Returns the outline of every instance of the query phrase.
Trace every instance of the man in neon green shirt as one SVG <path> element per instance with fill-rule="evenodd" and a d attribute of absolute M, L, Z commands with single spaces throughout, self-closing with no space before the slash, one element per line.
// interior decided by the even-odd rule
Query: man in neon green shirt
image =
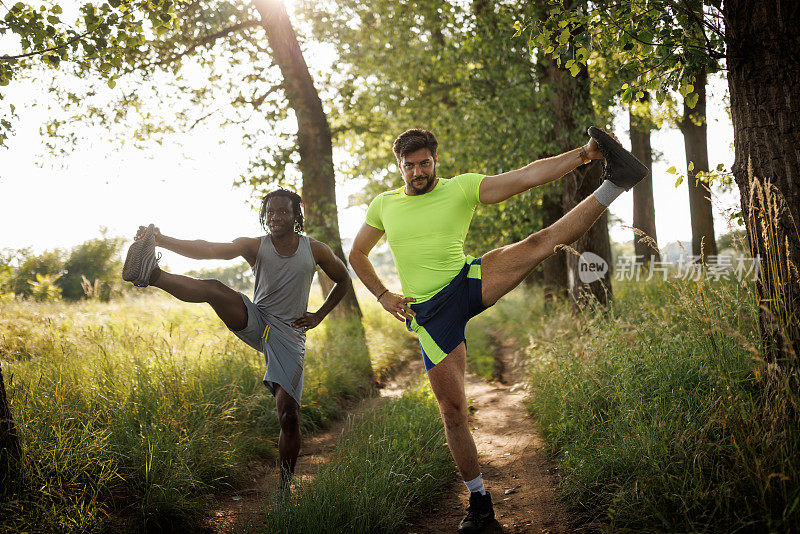
<path fill-rule="evenodd" d="M 590 141 L 584 146 L 551 158 L 538 160 L 520 169 L 493 176 L 463 174 L 450 179 L 436 177 L 438 141 L 430 131 L 415 129 L 406 131 L 395 140 L 393 148 L 405 186 L 379 194 L 369 206 L 365 222 L 355 239 L 349 258 L 355 272 L 386 310 L 418 334 L 428 376 L 443 418 L 450 451 L 470 493 L 468 513 L 459 526 L 459 532 L 477 532 L 495 519 L 491 499 L 484 487 L 475 445 L 468 427 L 464 380 L 466 357 L 464 330 L 468 320 L 490 306 L 515 287 L 540 263 L 552 254 L 556 245 L 573 243 L 590 228 L 615 198 L 647 175 L 647 169 L 605 132 L 593 127 L 589 129 Z M 518 242 L 490 251 L 479 259 L 465 255 L 462 248 L 476 205 L 498 203 L 531 188 L 558 179 L 582 164 L 605 157 L 605 180 L 597 190 L 554 224 Z M 401 282 L 403 295 L 390 292 L 380 280 L 368 258 L 369 253 L 385 232 Z"/>

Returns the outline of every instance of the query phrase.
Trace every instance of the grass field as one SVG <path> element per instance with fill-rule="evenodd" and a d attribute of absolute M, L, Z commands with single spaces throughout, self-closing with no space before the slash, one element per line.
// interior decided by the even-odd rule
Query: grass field
<path fill-rule="evenodd" d="M 776 406 L 787 403 L 785 392 L 765 394 L 764 363 L 759 354 L 758 318 L 751 287 L 733 282 L 718 284 L 687 282 L 615 284 L 616 299 L 609 313 L 576 317 L 564 305 L 542 316 L 537 299 L 518 295 L 498 306 L 493 315 L 486 315 L 491 327 L 517 339 L 530 356 L 530 412 L 538 420 L 561 465 L 563 498 L 585 523 L 605 530 L 682 532 L 686 531 L 791 530 L 800 520 L 800 433 L 790 420 L 777 416 Z"/>
<path fill-rule="evenodd" d="M 206 495 L 238 480 L 249 458 L 272 457 L 279 429 L 272 397 L 261 382 L 265 367 L 262 356 L 229 333 L 207 306 L 187 305 L 165 298 L 149 297 L 103 303 L 89 302 L 79 304 L 12 302 L 0 303 L 0 355 L 13 400 L 12 408 L 26 454 L 22 483 L 23 489 L 0 502 L 0 530 L 87 531 L 106 529 L 118 522 L 152 528 L 191 523 L 205 512 Z M 307 335 L 306 372 L 301 421 L 304 433 L 326 425 L 331 419 L 341 417 L 349 400 L 370 394 L 374 385 L 368 354 L 357 341 L 355 326 L 329 319 Z M 366 324 L 377 375 L 408 354 L 409 341 L 400 324 L 387 323 L 368 307 Z"/>
<path fill-rule="evenodd" d="M 273 509 L 265 519 L 240 528 L 242 532 L 295 533 L 347 533 L 402 532 L 407 518 L 424 505 L 435 501 L 438 491 L 456 475 L 455 466 L 450 458 L 437 406 L 427 382 L 423 379 L 399 399 L 386 399 L 383 405 L 356 421 L 353 427 L 339 442 L 332 461 L 322 466 L 311 484 L 300 488 L 285 506 Z"/>
<path fill-rule="evenodd" d="M 609 531 L 787 531 L 800 521 L 800 432 L 779 408 L 789 403 L 784 391 L 765 392 L 765 365 L 759 355 L 758 319 L 751 287 L 735 283 L 615 283 L 616 300 L 608 312 L 576 316 L 565 303 L 544 312 L 538 288 L 520 288 L 473 321 L 468 330 L 469 369 L 489 378 L 493 370 L 493 352 L 501 339 L 529 355 L 530 408 L 561 466 L 561 496 L 584 525 Z M 209 494 L 236 484 L 250 458 L 272 458 L 278 430 L 273 399 L 261 383 L 263 359 L 227 332 L 208 308 L 151 297 L 109 303 L 55 304 L 12 302 L 0 303 L 0 354 L 13 399 L 13 409 L 27 456 L 21 489 L 0 500 L 0 531 L 92 532 L 121 526 L 172 528 L 190 524 L 207 512 Z M 322 517 L 331 530 L 393 530 L 411 510 L 430 499 L 437 486 L 425 473 L 447 480 L 454 470 L 441 435 L 441 424 L 430 394 L 419 388 L 358 422 L 308 488 L 301 488 L 290 515 L 272 514 L 242 529 L 259 531 L 312 532 Z M 354 341 L 355 327 L 329 320 L 309 333 L 302 423 L 306 432 L 325 426 L 331 419 L 344 416 L 348 400 L 370 394 L 374 376 L 383 379 L 405 359 L 419 356 L 404 326 L 367 299 L 362 299 L 370 357 Z"/>

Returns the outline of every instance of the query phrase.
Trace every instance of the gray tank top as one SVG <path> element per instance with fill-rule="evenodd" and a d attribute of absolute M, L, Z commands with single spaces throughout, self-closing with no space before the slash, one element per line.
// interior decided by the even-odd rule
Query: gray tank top
<path fill-rule="evenodd" d="M 296 252 L 288 257 L 279 255 L 272 242 L 270 235 L 262 237 L 253 270 L 255 279 L 254 302 L 271 327 L 291 338 L 305 340 L 305 334 L 298 329 L 291 327 L 291 323 L 307 311 L 310 287 L 316 268 L 308 237 L 303 235 L 299 236 L 299 243 Z"/>

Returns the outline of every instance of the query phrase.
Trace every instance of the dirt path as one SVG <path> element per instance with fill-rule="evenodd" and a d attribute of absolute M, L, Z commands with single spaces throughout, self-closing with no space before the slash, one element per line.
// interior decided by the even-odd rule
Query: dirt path
<path fill-rule="evenodd" d="M 206 532 L 222 534 L 232 532 L 237 525 L 254 521 L 266 512 L 277 484 L 278 473 L 275 460 L 258 460 L 250 463 L 250 478 L 244 486 L 229 494 L 216 496 L 215 510 L 212 516 L 206 520 L 203 526 Z M 339 438 L 352 424 L 354 420 L 375 407 L 383 400 L 382 395 L 363 399 L 348 409 L 348 416 L 335 422 L 324 431 L 304 438 L 298 460 L 295 476 L 301 483 L 309 483 L 318 467 L 329 460 Z"/>
<path fill-rule="evenodd" d="M 524 533 L 567 533 L 572 531 L 566 514 L 556 499 L 556 480 L 555 467 L 544 451 L 544 444 L 535 426 L 525 411 L 525 393 L 520 364 L 509 344 L 500 342 L 495 345 L 497 362 L 494 382 L 488 383 L 473 375 L 467 375 L 466 392 L 475 410 L 471 418 L 471 423 L 484 479 L 493 499 L 498 524 L 485 532 Z M 468 495 L 462 481 L 458 480 L 442 492 L 441 500 L 431 510 L 412 520 L 408 529 L 408 533 L 426 533 L 455 532 L 466 510 Z"/>
<path fill-rule="evenodd" d="M 493 497 L 498 524 L 486 531 L 513 533 L 530 532 L 563 533 L 571 532 L 567 516 L 556 500 L 556 479 L 554 467 L 545 453 L 537 430 L 525 411 L 525 394 L 520 366 L 515 354 L 507 343 L 498 342 L 496 355 L 498 359 L 494 380 L 488 383 L 473 375 L 468 375 L 466 385 L 467 396 L 475 409 L 471 422 L 484 478 Z M 306 438 L 302 447 L 296 475 L 304 482 L 309 481 L 320 464 L 327 462 L 339 438 L 359 416 L 374 408 L 387 397 L 399 397 L 410 380 L 425 373 L 420 361 L 413 361 L 399 371 L 398 375 L 380 390 L 380 396 L 364 399 L 351 408 L 348 418 L 335 423 L 325 431 Z M 252 463 L 250 482 L 233 494 L 218 497 L 215 514 L 205 523 L 206 531 L 217 533 L 230 533 L 235 526 L 264 513 L 276 485 L 277 475 L 273 461 Z M 441 500 L 428 511 L 410 521 L 405 531 L 412 533 L 454 532 L 465 512 L 468 496 L 462 482 L 458 480 L 442 490 Z"/>
<path fill-rule="evenodd" d="M 384 400 L 388 398 L 401 396 L 409 382 L 424 372 L 421 362 L 403 366 L 398 370 L 394 377 L 379 390 L 379 396 L 362 399 L 347 409 L 348 416 L 334 423 L 324 431 L 308 436 L 304 436 L 294 478 L 304 484 L 310 482 L 319 466 L 329 461 L 340 436 L 347 431 L 358 418 L 376 407 Z M 258 516 L 265 513 L 277 484 L 278 473 L 275 460 L 260 460 L 251 462 L 249 468 L 250 478 L 243 486 L 227 494 L 213 496 L 216 502 L 212 516 L 206 520 L 202 526 L 206 532 L 223 534 L 231 532 L 239 525 L 257 520 Z"/>

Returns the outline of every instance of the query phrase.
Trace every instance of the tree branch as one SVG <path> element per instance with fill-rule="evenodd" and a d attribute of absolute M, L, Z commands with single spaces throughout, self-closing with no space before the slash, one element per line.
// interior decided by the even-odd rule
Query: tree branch
<path fill-rule="evenodd" d="M 18 55 L 8 55 L 0 56 L 0 60 L 8 60 L 19 59 L 33 56 L 38 55 L 42 55 L 48 52 L 54 51 L 74 43 L 82 39 L 91 33 L 91 30 L 84 33 L 79 35 L 78 35 L 67 41 L 59 45 L 39 51 L 35 51 Z"/>
<path fill-rule="evenodd" d="M 184 50 L 176 54 L 160 60 L 147 63 L 133 69 L 133 70 L 146 69 L 150 67 L 161 67 L 165 65 L 176 61 L 190 54 L 198 48 L 212 43 L 219 39 L 228 35 L 247 28 L 256 27 L 260 25 L 258 21 L 248 20 L 233 25 L 202 37 L 190 45 Z"/>
<path fill-rule="evenodd" d="M 199 47 L 204 46 L 230 34 L 246 28 L 256 27 L 260 25 L 259 21 L 250 20 L 238 23 L 203 37 L 191 45 L 185 50 L 172 58 L 174 59 L 178 59 L 189 54 Z"/>

